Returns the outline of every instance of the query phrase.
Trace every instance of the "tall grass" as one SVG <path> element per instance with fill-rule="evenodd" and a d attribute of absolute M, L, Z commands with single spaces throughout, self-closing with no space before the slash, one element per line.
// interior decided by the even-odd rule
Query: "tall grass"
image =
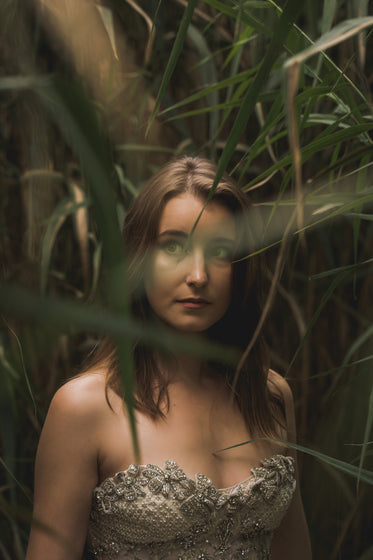
<path fill-rule="evenodd" d="M 1 432 L 0 557 L 22 559 L 26 545 L 32 498 L 32 466 L 37 440 L 49 401 L 59 384 L 76 371 L 82 359 L 102 333 L 110 333 L 117 339 L 129 409 L 132 383 L 129 347 L 131 336 L 144 336 L 153 344 L 185 344 L 184 340 L 165 341 L 161 334 L 136 330 L 128 315 L 124 250 L 119 231 L 126 211 L 147 177 L 172 155 L 196 152 L 218 161 L 217 181 L 226 168 L 252 196 L 258 221 L 257 251 L 264 254 L 267 301 L 262 319 L 274 367 L 289 378 L 296 400 L 303 495 L 316 559 L 365 559 L 373 557 L 371 536 L 373 387 L 372 380 L 372 162 L 372 28 L 370 1 L 284 3 L 205 0 L 195 1 L 106 3 L 102 6 L 70 0 L 52 1 L 2 2 L 0 17 L 3 57 L 0 71 L 1 143 L 0 261 L 2 266 L 0 348 L 0 428 Z M 193 347 L 196 353 L 220 352 L 215 348 Z"/>

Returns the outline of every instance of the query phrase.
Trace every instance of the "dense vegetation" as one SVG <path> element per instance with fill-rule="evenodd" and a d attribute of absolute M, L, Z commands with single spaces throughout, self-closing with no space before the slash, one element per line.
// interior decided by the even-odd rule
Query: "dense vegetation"
<path fill-rule="evenodd" d="M 263 253 L 266 301 L 262 323 L 271 352 L 271 365 L 289 379 L 296 399 L 303 495 L 316 559 L 373 559 L 372 524 L 372 425 L 373 421 L 372 344 L 372 154 L 373 20 L 370 0 L 278 0 L 167 0 L 105 0 L 4 0 L 0 9 L 1 44 L 0 89 L 1 242 L 0 331 L 0 558 L 19 560 L 24 556 L 32 505 L 33 462 L 38 436 L 52 394 L 63 381 L 77 371 L 83 357 L 104 332 L 117 336 L 126 392 L 132 387 L 127 358 L 130 338 L 136 333 L 127 316 L 124 256 L 119 230 L 126 210 L 148 176 L 172 155 L 184 153 L 201 154 L 219 162 L 218 177 L 226 168 L 252 196 L 258 233 L 256 250 Z M 166 343 L 160 334 L 143 332 L 155 344 Z"/>

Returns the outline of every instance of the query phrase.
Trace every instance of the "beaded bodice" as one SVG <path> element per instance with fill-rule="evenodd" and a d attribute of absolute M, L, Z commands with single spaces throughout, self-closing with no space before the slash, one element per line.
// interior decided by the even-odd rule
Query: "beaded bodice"
<path fill-rule="evenodd" d="M 175 461 L 166 461 L 164 468 L 154 465 L 132 465 L 127 469 L 104 481 L 94 489 L 88 533 L 88 544 L 91 555 L 99 560 L 192 560 L 239 559 L 262 560 L 270 558 L 270 544 L 273 530 L 278 526 L 291 501 L 295 487 L 293 459 L 282 455 L 276 455 L 261 462 L 261 466 L 253 468 L 247 479 L 229 488 L 219 489 L 214 486 L 208 477 L 198 473 L 194 480 L 188 477 Z"/>

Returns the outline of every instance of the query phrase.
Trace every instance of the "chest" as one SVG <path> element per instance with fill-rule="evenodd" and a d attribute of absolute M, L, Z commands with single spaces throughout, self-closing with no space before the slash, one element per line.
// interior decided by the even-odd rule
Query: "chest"
<path fill-rule="evenodd" d="M 140 447 L 140 461 L 135 461 L 129 424 L 126 414 L 114 413 L 103 428 L 100 439 L 100 468 L 99 477 L 100 481 L 118 472 L 125 470 L 132 463 L 163 465 L 166 460 L 176 461 L 183 469 L 187 476 L 193 478 L 196 473 L 201 473 L 209 477 L 217 487 L 224 488 L 243 480 L 250 474 L 250 469 L 260 464 L 262 459 L 284 451 L 279 446 L 267 441 L 257 441 L 236 447 L 231 447 L 252 440 L 243 419 L 236 406 L 227 398 L 200 393 L 186 395 L 177 389 L 170 391 L 170 405 L 165 417 L 154 421 L 143 414 L 136 414 L 137 431 Z"/>

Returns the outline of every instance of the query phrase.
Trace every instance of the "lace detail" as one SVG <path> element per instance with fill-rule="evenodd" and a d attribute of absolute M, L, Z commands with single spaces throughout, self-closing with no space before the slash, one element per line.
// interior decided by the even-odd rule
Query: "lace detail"
<path fill-rule="evenodd" d="M 273 531 L 279 524 L 291 501 L 295 487 L 293 458 L 276 455 L 262 461 L 260 467 L 254 467 L 247 479 L 229 488 L 219 489 L 214 486 L 209 478 L 202 474 L 197 474 L 194 480 L 188 477 L 175 461 L 166 461 L 163 468 L 155 465 L 132 465 L 127 469 L 104 481 L 93 490 L 93 499 L 88 534 L 88 542 L 92 557 L 101 560 L 214 560 L 218 558 L 261 560 L 270 559 L 270 543 Z"/>

